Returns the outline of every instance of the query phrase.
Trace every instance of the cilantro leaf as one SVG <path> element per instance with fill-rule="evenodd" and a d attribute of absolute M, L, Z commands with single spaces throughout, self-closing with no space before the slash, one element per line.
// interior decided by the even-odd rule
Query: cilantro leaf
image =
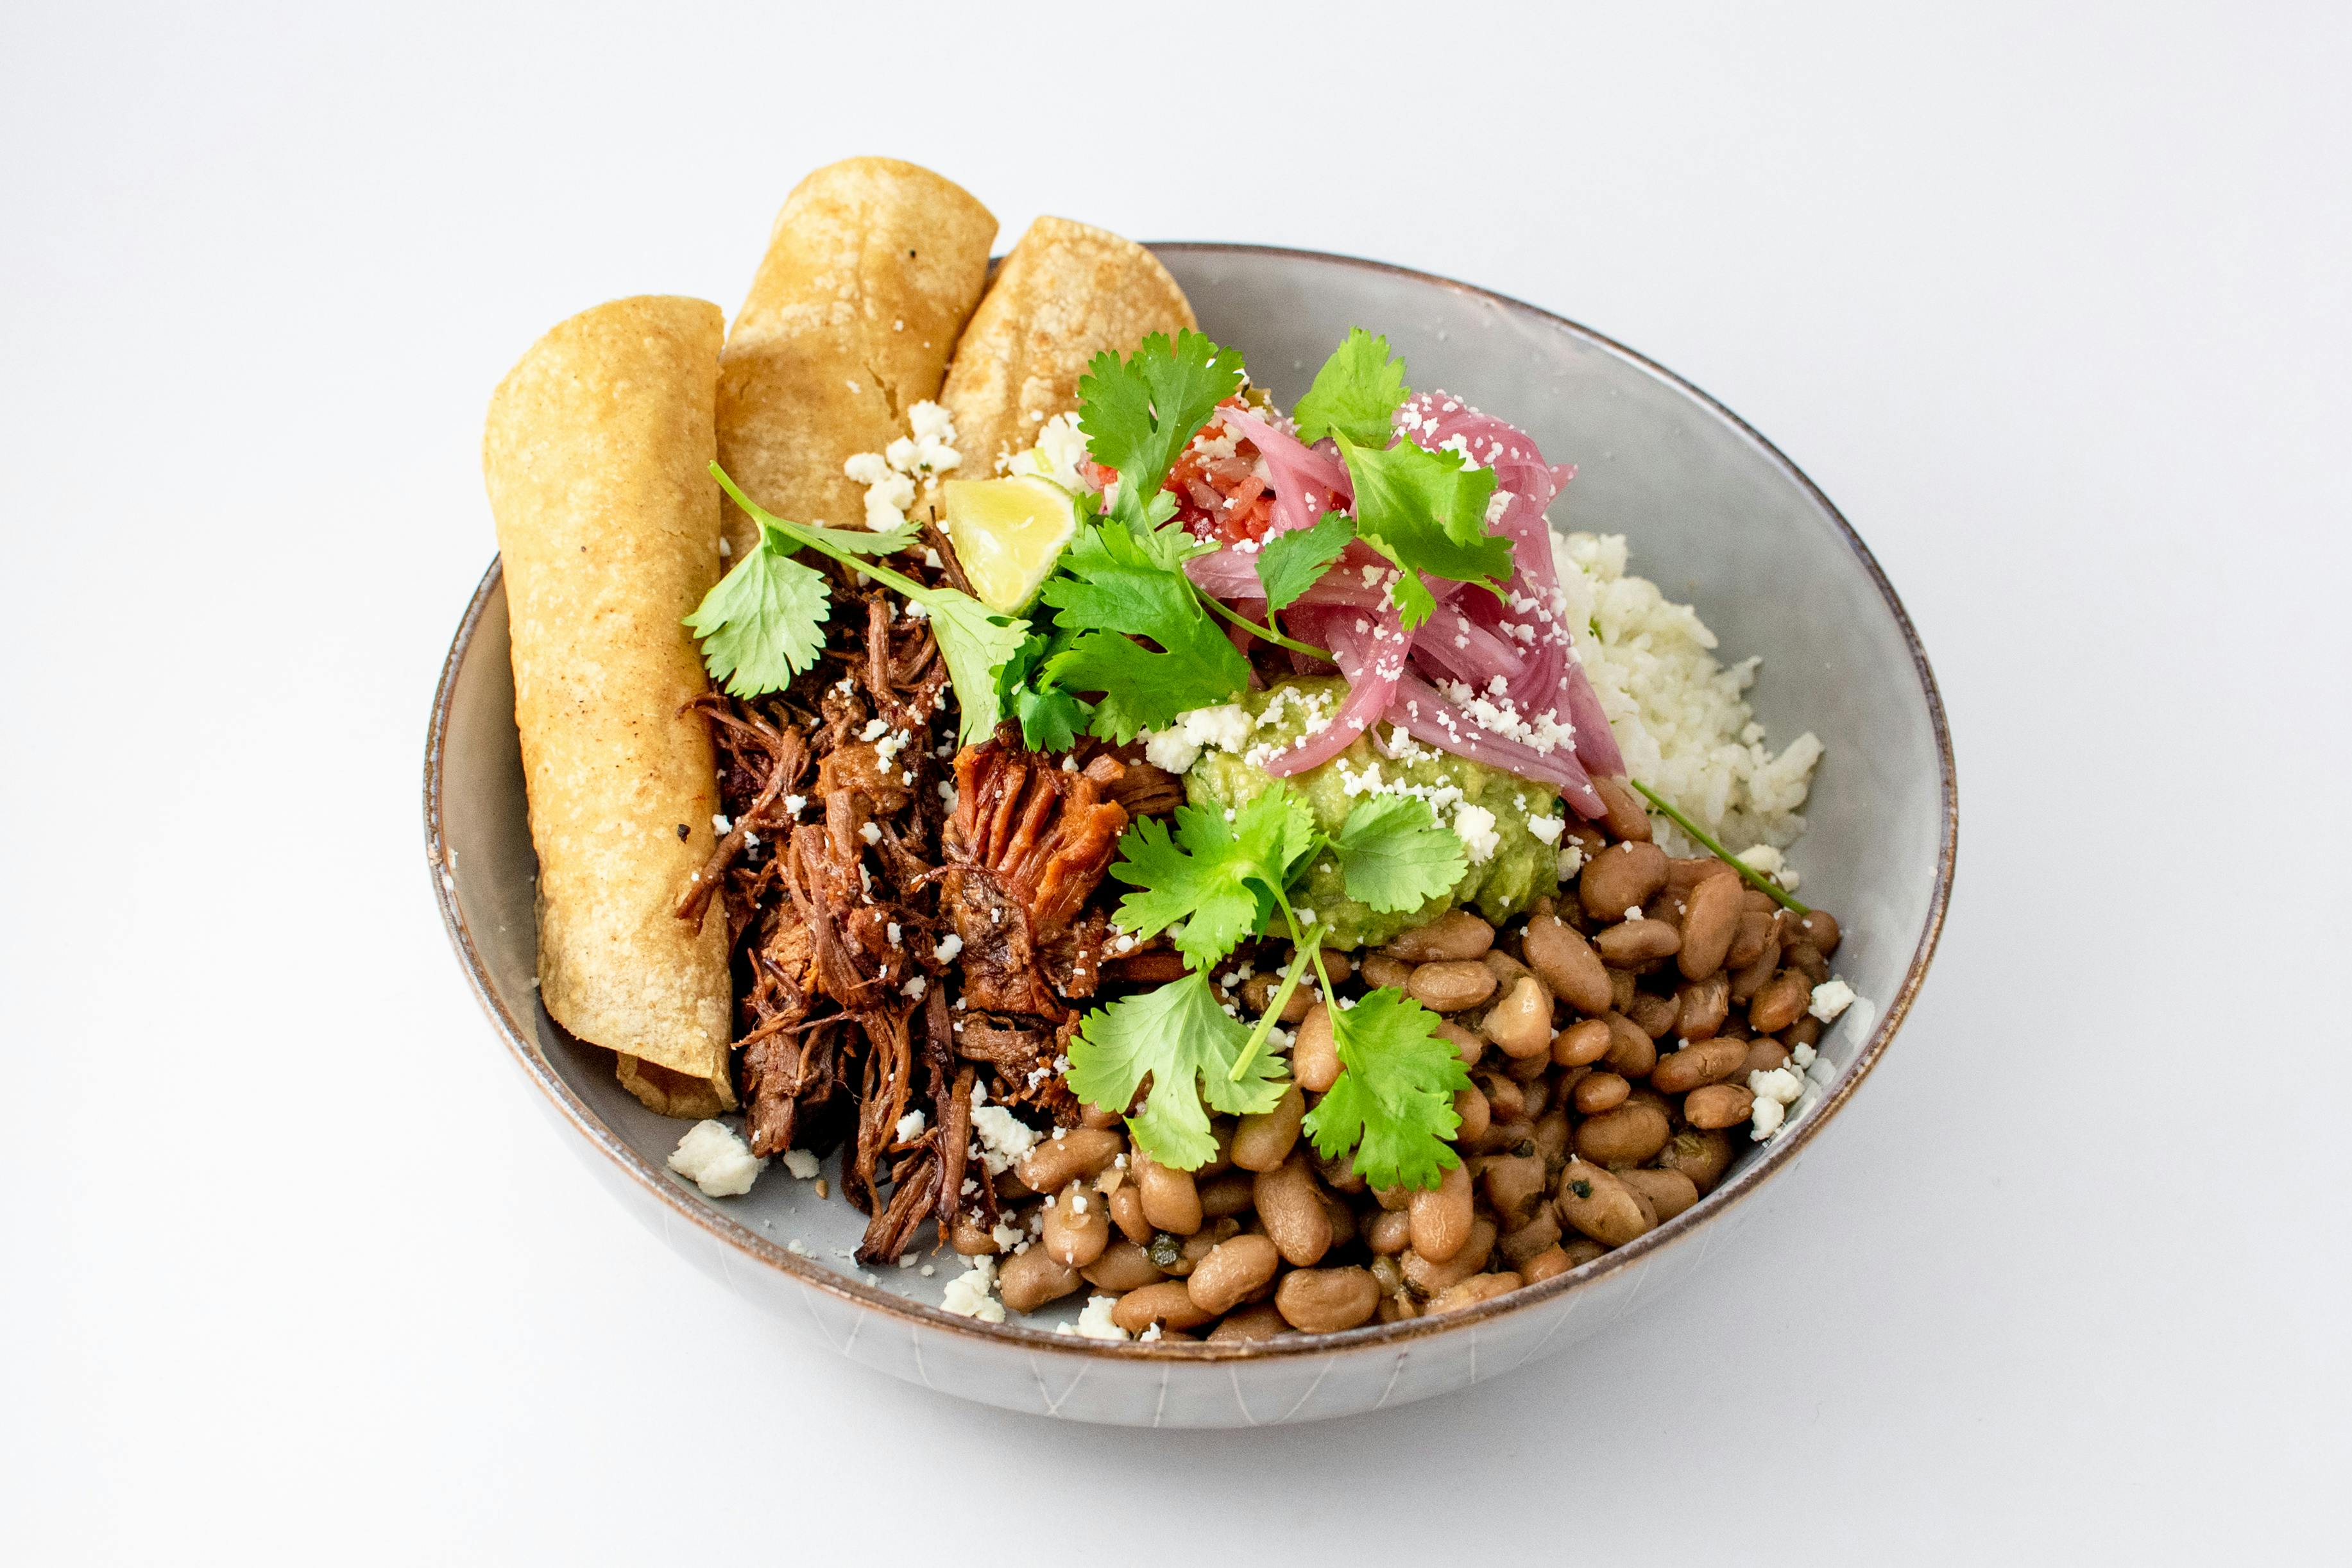
<path fill-rule="evenodd" d="M 684 623 L 702 642 L 702 658 L 710 675 L 735 696 L 747 698 L 782 689 L 814 663 L 824 644 L 822 626 L 830 615 L 828 584 L 819 572 L 790 557 L 793 542 L 779 531 L 762 526 L 761 542 L 712 587 Z"/>
<path fill-rule="evenodd" d="M 1246 1067 L 1238 1081 L 1231 1075 L 1251 1032 L 1222 1009 L 1204 974 L 1198 973 L 1087 1014 L 1068 1049 L 1067 1084 L 1081 1100 L 1108 1110 L 1125 1111 L 1147 1074 L 1153 1085 L 1141 1110 L 1127 1120 L 1137 1148 L 1155 1161 L 1174 1169 L 1196 1170 L 1215 1153 L 1216 1144 L 1204 1105 L 1228 1114 L 1263 1113 L 1279 1103 L 1289 1084 L 1283 1058 L 1266 1054 Z"/>
<path fill-rule="evenodd" d="M 1041 596 L 1057 611 L 1057 625 L 1070 636 L 1070 646 L 1045 661 L 1043 672 L 1052 682 L 1074 691 L 1103 692 L 1088 723 L 1093 734 L 1124 744 L 1144 730 L 1166 727 L 1181 712 L 1225 701 L 1249 683 L 1249 663 L 1203 609 L 1180 563 L 1192 545 L 1159 537 L 1182 531 L 1172 528 L 1139 535 L 1116 521 L 1080 531 L 1065 555 L 1062 572 L 1047 581 Z M 1129 639 L 1147 637 L 1159 646 L 1156 651 Z"/>
<path fill-rule="evenodd" d="M 1391 357 L 1387 341 L 1357 326 L 1318 371 L 1307 394 L 1300 398 L 1293 410 L 1300 441 L 1311 444 L 1328 435 L 1342 435 L 1360 447 L 1382 447 L 1394 437 L 1393 416 L 1409 395 L 1402 359 Z"/>
<path fill-rule="evenodd" d="M 1266 593 L 1269 611 L 1280 611 L 1315 584 L 1355 537 L 1355 523 L 1343 512 L 1328 510 L 1311 528 L 1288 530 L 1265 540 L 1255 559 L 1255 571 Z"/>
<path fill-rule="evenodd" d="M 1028 635 L 1028 622 L 992 612 L 975 599 L 956 590 L 925 588 L 901 578 L 892 585 L 929 610 L 934 637 L 946 663 L 958 697 L 960 744 L 969 746 L 987 740 L 1003 716 L 996 673 L 1021 648 Z M 875 573 L 886 581 L 898 574 Z"/>
<path fill-rule="evenodd" d="M 1025 745 L 1033 752 L 1066 751 L 1084 729 L 1092 706 L 1056 685 L 1042 672 L 1041 665 L 1072 640 L 1066 636 L 1053 637 L 1033 633 L 997 673 L 999 705 L 1021 722 Z"/>
<path fill-rule="evenodd" d="M 1280 782 L 1235 811 L 1230 823 L 1222 810 L 1189 805 L 1176 808 L 1174 837 L 1155 818 L 1136 821 L 1120 840 L 1121 858 L 1110 868 L 1110 876 L 1139 889 L 1123 897 L 1116 917 L 1120 929 L 1147 938 L 1182 921 L 1176 945 L 1195 970 L 1204 970 L 1230 953 L 1241 941 L 1262 932 L 1295 866 L 1315 848 L 1314 815 L 1292 785 Z"/>
<path fill-rule="evenodd" d="M 1342 434 L 1338 439 L 1355 488 L 1358 535 L 1397 564 L 1402 573 L 1395 593 L 1406 629 L 1417 627 L 1434 611 L 1434 600 L 1421 574 L 1483 586 L 1502 598 L 1514 569 L 1511 541 L 1488 532 L 1485 513 L 1496 485 L 1492 469 L 1465 468 L 1460 453 L 1430 450 L 1406 441 L 1383 450 L 1358 446 Z"/>
<path fill-rule="evenodd" d="M 1376 990 L 1351 1008 L 1335 1009 L 1330 1016 L 1341 1074 L 1302 1124 L 1323 1158 L 1335 1160 L 1353 1151 L 1356 1169 L 1373 1188 L 1432 1188 L 1460 1159 L 1447 1144 L 1460 1126 L 1452 1100 L 1471 1081 L 1456 1047 L 1436 1033 L 1438 1018 L 1392 987 Z"/>
<path fill-rule="evenodd" d="M 1243 356 L 1187 328 L 1172 342 L 1164 332 L 1147 335 L 1125 361 L 1108 350 L 1096 356 L 1079 384 L 1079 425 L 1095 462 L 1118 470 L 1121 481 L 1112 514 L 1131 523 L 1143 518 L 1180 454 L 1222 401 L 1239 389 L 1244 369 Z"/>
<path fill-rule="evenodd" d="M 1352 808 L 1332 847 L 1340 867 L 1348 897 L 1383 913 L 1411 910 L 1454 889 L 1467 869 L 1467 858 L 1462 841 L 1453 830 L 1438 823 L 1429 803 L 1414 795 L 1375 795 L 1361 800 Z"/>

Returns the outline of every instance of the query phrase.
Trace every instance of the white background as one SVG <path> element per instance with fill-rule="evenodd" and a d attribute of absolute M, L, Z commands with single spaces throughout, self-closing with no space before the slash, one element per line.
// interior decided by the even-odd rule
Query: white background
<path fill-rule="evenodd" d="M 1293 25 L 1250 3 L 1054 19 L 1030 7 L 675 7 L 35 6 L 0 15 L 0 1557 L 14 1562 L 894 1562 L 931 1542 L 961 1564 L 1208 1552 L 1246 1560 L 2187 1561 L 2333 1555 L 2347 1447 L 2346 692 L 2352 41 L 2340 5 L 1415 7 Z M 609 1206 L 542 1117 L 461 984 L 428 899 L 416 797 L 427 697 L 455 619 L 492 550 L 477 447 L 489 388 L 543 327 L 608 296 L 667 290 L 738 302 L 782 195 L 811 166 L 860 151 L 928 162 L 982 196 L 1012 236 L 1046 209 L 1145 237 L 1251 239 L 1363 254 L 1466 278 L 1562 310 L 1685 373 L 1764 429 L 1841 503 L 1908 598 L 1951 706 L 1964 808 L 1959 887 L 1931 984 L 1866 1092 L 1687 1289 L 1505 1386 L 1304 1430 L 1175 1436 L 1068 1427 L 948 1403 L 849 1365 L 758 1319 Z"/>

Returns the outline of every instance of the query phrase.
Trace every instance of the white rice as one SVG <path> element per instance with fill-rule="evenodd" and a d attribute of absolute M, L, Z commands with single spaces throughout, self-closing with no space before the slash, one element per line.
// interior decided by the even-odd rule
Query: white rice
<path fill-rule="evenodd" d="M 1754 682 L 1759 658 L 1723 667 L 1713 654 L 1718 641 L 1689 605 L 1673 603 L 1648 579 L 1628 574 L 1624 535 L 1554 534 L 1554 547 L 1576 653 L 1591 680 L 1633 775 L 1655 789 L 1735 853 L 1752 844 L 1786 847 L 1805 831 L 1801 811 L 1822 746 L 1809 731 L 1775 755 L 1743 694 Z M 1653 813 L 1656 837 L 1675 853 L 1696 850 L 1671 823 Z"/>

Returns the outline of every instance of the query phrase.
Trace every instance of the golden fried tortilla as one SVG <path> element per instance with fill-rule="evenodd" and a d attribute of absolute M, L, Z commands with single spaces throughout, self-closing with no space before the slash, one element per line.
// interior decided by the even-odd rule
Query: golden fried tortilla
<path fill-rule="evenodd" d="M 864 487 L 845 477 L 843 465 L 853 454 L 881 451 L 906 431 L 907 412 L 916 401 L 937 400 L 949 358 L 985 286 L 996 220 L 974 197 L 941 177 L 909 163 L 858 157 L 817 170 L 793 190 L 773 225 L 770 246 L 726 339 L 717 405 L 719 461 L 756 502 L 791 520 L 855 529 L 865 525 Z M 726 534 L 738 555 L 755 541 L 751 520 L 730 507 Z"/>
<path fill-rule="evenodd" d="M 486 424 L 483 464 L 504 566 L 519 726 L 538 872 L 539 990 L 549 1013 L 578 1037 L 620 1053 L 619 1079 L 656 1112 L 697 1118 L 732 1107 L 728 921 L 716 898 L 698 929 L 671 911 L 711 849 L 718 797 L 713 746 L 703 718 L 679 710 L 707 688 L 702 665 L 683 621 L 719 576 L 719 492 L 706 469 L 715 451 L 714 407 L 723 320 L 717 306 L 690 299 L 649 297 L 614 300 L 563 321 L 534 345 L 496 390 Z"/>
<path fill-rule="evenodd" d="M 1126 355 L 1150 332 L 1173 333 L 1198 324 L 1181 289 L 1149 249 L 1119 237 L 1071 220 L 1044 216 L 1034 222 L 1004 260 L 956 348 L 940 399 L 954 419 L 963 477 L 985 477 L 1001 457 L 1033 446 L 1044 420 L 1076 407 L 1079 379 L 1092 357 L 1106 350 Z"/>

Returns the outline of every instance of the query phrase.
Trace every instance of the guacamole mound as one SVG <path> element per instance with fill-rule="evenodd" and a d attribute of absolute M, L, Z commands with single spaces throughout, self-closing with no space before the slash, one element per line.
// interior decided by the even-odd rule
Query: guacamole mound
<path fill-rule="evenodd" d="M 1347 897 L 1338 866 L 1328 854 L 1315 858 L 1295 902 L 1332 925 L 1329 945 L 1343 950 L 1379 945 L 1460 905 L 1498 923 L 1559 889 L 1557 846 L 1530 831 L 1530 820 L 1559 815 L 1557 789 L 1421 743 L 1382 723 L 1374 726 L 1401 755 L 1381 756 L 1369 731 L 1329 762 L 1287 779 L 1310 806 L 1323 833 L 1335 837 L 1369 786 L 1391 793 L 1399 784 L 1437 792 L 1433 802 L 1439 822 L 1453 827 L 1458 804 L 1491 812 L 1496 844 L 1484 859 L 1471 845 L 1469 869 L 1453 889 L 1419 909 L 1384 914 Z M 1311 717 L 1334 711 L 1346 699 L 1347 683 L 1336 678 L 1299 678 L 1235 699 L 1253 720 L 1253 731 L 1238 752 L 1205 748 L 1183 776 L 1188 798 L 1195 806 L 1234 810 L 1265 792 L 1275 780 L 1247 757 L 1252 748 L 1281 749 L 1300 740 Z"/>

